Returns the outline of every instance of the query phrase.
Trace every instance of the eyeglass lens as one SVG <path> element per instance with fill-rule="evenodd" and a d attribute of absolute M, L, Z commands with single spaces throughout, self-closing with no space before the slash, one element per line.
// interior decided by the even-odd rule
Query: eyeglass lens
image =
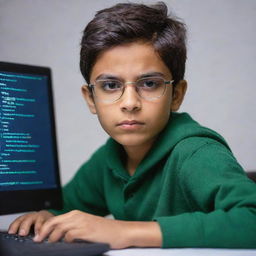
<path fill-rule="evenodd" d="M 135 82 L 130 82 L 124 83 L 118 80 L 100 80 L 96 81 L 94 88 L 93 86 L 95 96 L 99 99 L 98 100 L 104 101 L 111 102 L 118 100 L 122 95 L 125 89 L 125 85 L 128 84 L 135 84 L 137 93 L 143 98 L 146 99 L 150 100 L 155 99 L 160 97 L 164 94 L 166 86 L 164 79 L 156 77 L 151 77 L 153 78 L 146 78 L 140 79 Z"/>

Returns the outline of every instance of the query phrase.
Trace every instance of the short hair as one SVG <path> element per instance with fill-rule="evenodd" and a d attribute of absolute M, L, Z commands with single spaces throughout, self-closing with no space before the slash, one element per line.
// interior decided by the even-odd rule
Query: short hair
<path fill-rule="evenodd" d="M 88 24 L 84 30 L 81 42 L 80 61 L 80 69 L 83 76 L 88 84 L 90 83 L 90 76 L 94 65 L 99 55 L 103 52 L 115 46 L 121 45 L 134 42 L 141 40 L 146 42 L 150 42 L 172 74 L 174 81 L 174 85 L 184 78 L 186 57 L 186 28 L 185 24 L 175 17 L 168 14 L 168 10 L 166 4 L 162 2 L 148 6 L 143 4 L 133 3 L 120 3 L 97 12 L 95 16 Z"/>

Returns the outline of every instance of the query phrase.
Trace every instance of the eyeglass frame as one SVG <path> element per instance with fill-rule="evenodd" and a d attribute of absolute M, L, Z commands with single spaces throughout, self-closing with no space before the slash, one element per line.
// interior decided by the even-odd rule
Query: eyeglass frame
<path fill-rule="evenodd" d="M 135 81 L 131 81 L 123 82 L 117 79 L 101 79 L 95 82 L 102 81 L 117 81 L 121 83 L 122 85 L 122 92 L 119 98 L 115 100 L 99 100 L 102 102 L 109 103 L 113 103 L 119 100 L 120 100 L 123 95 L 127 84 L 135 84 L 136 91 L 140 98 L 150 101 L 151 101 L 155 100 L 163 96 L 166 90 L 168 84 L 169 85 L 173 85 L 173 84 L 175 80 L 169 80 L 167 81 L 163 79 L 165 78 L 152 76 L 152 77 L 141 78 Z M 165 87 L 163 92 L 160 96 L 151 98 L 146 98 L 141 96 L 139 93 L 136 85 L 138 81 L 147 79 L 151 79 L 149 78 L 157 78 L 163 80 Z M 94 87 L 97 85 L 93 84 L 88 84 L 87 86 L 94 96 L 97 98 L 97 95 L 95 94 Z"/>

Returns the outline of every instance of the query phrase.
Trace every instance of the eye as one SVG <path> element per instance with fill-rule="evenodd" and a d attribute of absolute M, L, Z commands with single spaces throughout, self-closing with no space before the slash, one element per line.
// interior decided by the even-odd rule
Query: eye
<path fill-rule="evenodd" d="M 146 79 L 142 79 L 137 82 L 139 88 L 147 90 L 153 90 L 158 88 L 163 85 L 164 82 L 163 81 L 161 78 L 148 78 Z"/>
<path fill-rule="evenodd" d="M 101 90 L 107 91 L 111 91 L 120 90 L 122 87 L 122 83 L 120 81 L 112 80 L 99 80 L 101 81 L 97 81 L 97 83 L 99 86 Z"/>

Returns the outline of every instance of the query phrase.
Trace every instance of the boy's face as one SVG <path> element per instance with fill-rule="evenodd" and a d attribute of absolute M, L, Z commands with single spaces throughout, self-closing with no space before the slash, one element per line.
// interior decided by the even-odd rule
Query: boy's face
<path fill-rule="evenodd" d="M 114 139 L 126 148 L 147 147 L 152 144 L 157 136 L 167 124 L 171 111 L 176 111 L 181 104 L 186 90 L 186 82 L 183 80 L 178 83 L 174 90 L 173 85 L 167 85 L 164 95 L 159 98 L 150 101 L 140 97 L 137 92 L 134 84 L 127 84 L 124 93 L 120 99 L 112 103 L 101 101 L 96 97 L 92 97 L 86 85 L 82 87 L 82 91 L 92 113 L 97 114 L 99 120 L 104 130 Z M 172 74 L 156 52 L 151 44 L 140 42 L 136 42 L 128 44 L 114 47 L 102 53 L 98 58 L 92 70 L 90 83 L 94 84 L 96 80 L 102 77 L 111 77 L 124 82 L 134 82 L 144 75 L 152 73 L 155 76 L 159 76 L 163 78 L 167 81 L 172 80 Z"/>

